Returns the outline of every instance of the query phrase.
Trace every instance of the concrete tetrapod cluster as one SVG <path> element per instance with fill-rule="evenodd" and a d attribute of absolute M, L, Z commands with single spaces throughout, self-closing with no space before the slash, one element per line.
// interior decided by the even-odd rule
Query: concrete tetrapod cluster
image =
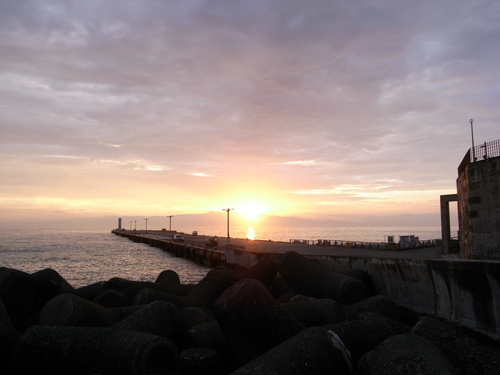
<path fill-rule="evenodd" d="M 0 267 L 0 373 L 103 374 L 421 374 L 500 374 L 500 353 L 495 343 L 485 343 L 464 333 L 461 329 L 431 317 L 423 317 L 415 324 L 409 325 L 401 322 L 400 308 L 386 296 L 370 295 L 369 275 L 358 272 L 334 272 L 295 252 L 287 252 L 278 263 L 268 257 L 247 270 L 212 270 L 196 285 L 182 285 L 176 273 L 169 270 L 162 272 L 154 282 L 138 282 L 115 278 L 74 290 L 55 270 L 48 269 L 32 274 Z"/>

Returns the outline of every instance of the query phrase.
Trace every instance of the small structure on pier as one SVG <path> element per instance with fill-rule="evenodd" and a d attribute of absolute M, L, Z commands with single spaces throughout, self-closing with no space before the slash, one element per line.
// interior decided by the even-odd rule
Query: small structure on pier
<path fill-rule="evenodd" d="M 444 195 L 440 196 L 441 202 L 442 253 L 447 254 L 453 251 L 453 244 L 450 233 L 450 225 L 449 202 L 458 201 L 459 240 L 459 256 L 463 259 L 483 259 L 500 260 L 500 139 L 470 148 L 458 168 L 458 177 L 456 181 L 457 189 L 457 194 Z"/>

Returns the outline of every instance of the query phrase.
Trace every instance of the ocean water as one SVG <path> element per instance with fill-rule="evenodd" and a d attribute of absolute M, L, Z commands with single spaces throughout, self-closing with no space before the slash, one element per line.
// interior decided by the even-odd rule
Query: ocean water
<path fill-rule="evenodd" d="M 191 261 L 181 258 L 177 258 L 159 249 L 145 244 L 137 243 L 111 233 L 111 229 L 71 229 L 39 228 L 0 228 L 0 267 L 7 267 L 30 273 L 47 268 L 53 268 L 74 287 L 79 287 L 116 277 L 139 281 L 154 281 L 161 272 L 168 269 L 176 271 L 179 276 L 181 283 L 196 283 L 202 279 L 210 269 L 196 264 Z"/>
<path fill-rule="evenodd" d="M 0 267 L 7 267 L 30 273 L 47 268 L 53 268 L 75 288 L 116 277 L 139 281 L 154 281 L 161 272 L 168 269 L 176 271 L 182 283 L 197 283 L 206 275 L 209 269 L 185 259 L 175 257 L 157 248 L 134 242 L 111 233 L 111 228 L 78 229 L 60 228 L 4 228 L 0 229 Z M 417 235 L 421 240 L 441 238 L 440 227 L 407 228 L 315 227 L 278 227 L 274 228 L 244 227 L 230 228 L 230 236 L 236 238 L 246 238 L 289 242 L 292 239 L 314 240 L 318 239 L 373 242 L 385 242 L 388 235 Z M 227 227 L 199 227 L 176 229 L 180 232 L 189 233 L 196 229 L 199 234 L 227 236 Z"/>

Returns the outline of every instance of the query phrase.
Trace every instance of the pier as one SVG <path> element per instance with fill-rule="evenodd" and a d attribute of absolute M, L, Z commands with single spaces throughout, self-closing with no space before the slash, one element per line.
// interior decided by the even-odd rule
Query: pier
<path fill-rule="evenodd" d="M 461 260 L 450 258 L 446 255 L 438 255 L 435 247 L 431 247 L 394 251 L 375 249 L 309 245 L 309 244 L 226 238 L 219 237 L 219 249 L 209 249 L 204 247 L 205 236 L 184 235 L 185 239 L 183 243 L 172 242 L 171 233 L 162 231 L 150 231 L 146 233 L 114 230 L 113 233 L 135 241 L 157 247 L 175 256 L 182 257 L 211 268 L 249 268 L 266 258 L 272 258 L 278 261 L 288 251 L 294 251 L 306 256 L 329 268 L 341 271 L 364 270 L 371 276 L 375 293 L 390 297 L 400 306 L 416 313 L 429 315 L 441 318 L 489 336 L 496 340 L 500 339 L 500 262 L 484 260 Z"/>

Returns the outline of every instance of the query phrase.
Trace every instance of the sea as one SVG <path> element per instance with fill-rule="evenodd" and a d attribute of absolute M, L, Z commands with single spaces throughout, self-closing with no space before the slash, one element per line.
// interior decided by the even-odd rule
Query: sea
<path fill-rule="evenodd" d="M 163 270 L 174 270 L 179 276 L 181 283 L 194 284 L 200 281 L 210 269 L 182 258 L 178 258 L 157 248 L 145 244 L 137 243 L 111 233 L 112 228 L 59 228 L 43 227 L 35 228 L 1 227 L 0 232 L 0 267 L 13 268 L 24 272 L 31 273 L 47 268 L 54 269 L 75 288 L 118 277 L 136 281 L 154 281 Z M 375 227 L 270 227 L 263 228 L 255 227 L 230 227 L 230 236 L 234 238 L 248 238 L 254 240 L 289 241 L 293 239 L 312 240 L 324 239 L 331 240 L 374 242 L 385 242 L 388 236 L 411 235 L 418 236 L 421 240 L 441 238 L 440 227 L 403 228 Z M 227 236 L 227 228 L 214 227 L 178 228 L 178 232 L 190 234 L 194 229 L 201 235 Z"/>

